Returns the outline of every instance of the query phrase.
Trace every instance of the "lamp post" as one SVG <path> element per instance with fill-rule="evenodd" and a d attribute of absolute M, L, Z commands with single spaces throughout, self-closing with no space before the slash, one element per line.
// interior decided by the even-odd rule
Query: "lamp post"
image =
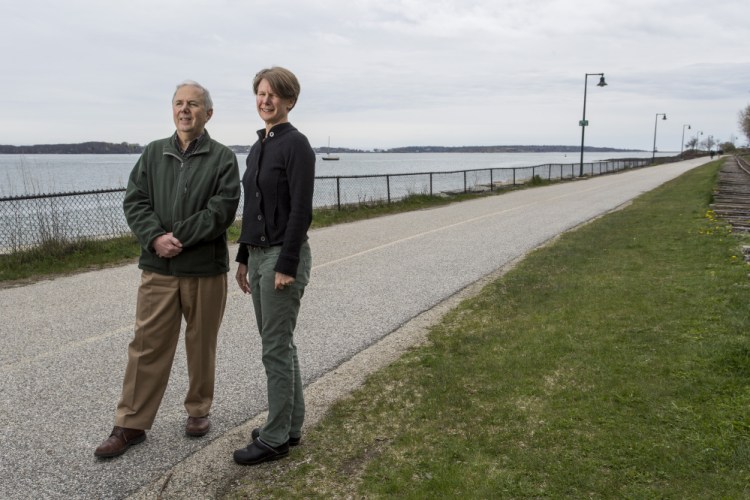
<path fill-rule="evenodd" d="M 603 73 L 586 73 L 585 76 L 584 92 L 583 109 L 583 113 L 582 120 L 578 123 L 581 127 L 582 133 L 581 143 L 580 160 L 579 177 L 583 177 L 583 165 L 584 149 L 585 127 L 589 124 L 586 120 L 586 106 L 587 84 L 587 80 L 588 76 L 600 76 L 600 80 L 597 86 L 602 87 L 606 86 L 605 78 Z"/>
<path fill-rule="evenodd" d="M 656 137 L 657 131 L 658 117 L 660 116 L 664 117 L 662 119 L 666 121 L 667 117 L 665 113 L 656 113 L 655 121 L 654 136 L 654 140 L 652 154 L 652 162 L 653 164 L 655 160 L 656 144 Z"/>
<path fill-rule="evenodd" d="M 695 143 L 693 149 L 695 151 L 699 150 L 698 145 L 699 147 L 699 144 L 700 136 L 703 135 L 703 131 L 698 131 L 696 134 L 695 139 Z"/>
<path fill-rule="evenodd" d="M 683 126 L 681 144 L 681 150 L 680 154 L 684 153 L 683 152 L 684 146 L 684 142 L 685 128 L 686 126 L 689 131 L 691 129 L 691 125 L 687 124 L 684 124 Z"/>

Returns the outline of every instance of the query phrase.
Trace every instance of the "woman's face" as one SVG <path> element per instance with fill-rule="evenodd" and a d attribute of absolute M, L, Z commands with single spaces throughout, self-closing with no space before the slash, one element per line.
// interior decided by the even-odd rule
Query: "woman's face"
<path fill-rule="evenodd" d="M 261 118 L 266 124 L 266 128 L 269 129 L 278 124 L 288 122 L 288 114 L 293 105 L 292 99 L 286 99 L 281 97 L 275 93 L 266 79 L 262 79 L 258 86 L 256 97 L 256 105 L 258 113 Z"/>

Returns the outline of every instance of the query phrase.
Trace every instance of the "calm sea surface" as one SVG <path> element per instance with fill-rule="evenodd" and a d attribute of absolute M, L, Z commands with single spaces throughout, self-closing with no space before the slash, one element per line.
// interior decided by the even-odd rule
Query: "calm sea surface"
<path fill-rule="evenodd" d="M 30 194 L 43 194 L 116 188 L 125 188 L 129 174 L 139 155 L 26 155 L 0 154 L 0 197 L 20 196 Z M 316 165 L 316 177 L 435 172 L 479 169 L 521 167 L 548 164 L 577 164 L 580 158 L 578 153 L 358 153 L 354 154 L 339 154 L 340 161 L 323 161 L 319 155 Z M 586 153 L 583 159 L 585 163 L 618 158 L 647 158 L 651 156 L 651 152 L 629 153 Z M 244 168 L 246 154 L 238 155 L 241 172 Z"/>

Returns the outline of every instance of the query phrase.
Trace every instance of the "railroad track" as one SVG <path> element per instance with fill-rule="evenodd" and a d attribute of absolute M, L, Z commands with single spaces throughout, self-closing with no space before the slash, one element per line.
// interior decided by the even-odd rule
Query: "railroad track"
<path fill-rule="evenodd" d="M 717 217 L 727 221 L 736 233 L 750 234 L 750 165 L 746 159 L 736 156 L 726 158 L 718 177 L 717 187 L 714 196 L 714 201 L 712 208 Z"/>

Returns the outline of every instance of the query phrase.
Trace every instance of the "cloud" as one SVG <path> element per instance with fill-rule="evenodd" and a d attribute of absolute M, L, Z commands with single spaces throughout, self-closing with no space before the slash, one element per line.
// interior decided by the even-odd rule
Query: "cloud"
<path fill-rule="evenodd" d="M 295 71 L 302 84 L 301 101 L 291 117 L 316 145 L 323 145 L 331 134 L 341 146 L 372 148 L 415 144 L 572 143 L 579 141 L 584 73 L 604 72 L 610 85 L 601 90 L 590 80 L 591 140 L 602 146 L 648 147 L 648 122 L 660 110 L 715 126 L 717 136 L 737 133 L 736 114 L 750 99 L 750 60 L 744 43 L 749 37 L 745 0 L 718 0 L 709 5 L 697 0 L 624 0 L 616 3 L 587 0 L 393 0 L 327 0 L 316 2 L 281 0 L 271 5 L 255 1 L 223 0 L 139 0 L 118 4 L 90 0 L 42 1 L 5 4 L 0 19 L 0 42 L 10 49 L 0 87 L 9 102 L 0 128 L 1 142 L 23 144 L 57 141 L 103 140 L 145 142 L 167 133 L 172 127 L 168 101 L 175 84 L 189 77 L 211 88 L 217 111 L 210 125 L 226 143 L 247 143 L 260 126 L 250 88 L 253 75 L 264 66 L 283 65 Z"/>

